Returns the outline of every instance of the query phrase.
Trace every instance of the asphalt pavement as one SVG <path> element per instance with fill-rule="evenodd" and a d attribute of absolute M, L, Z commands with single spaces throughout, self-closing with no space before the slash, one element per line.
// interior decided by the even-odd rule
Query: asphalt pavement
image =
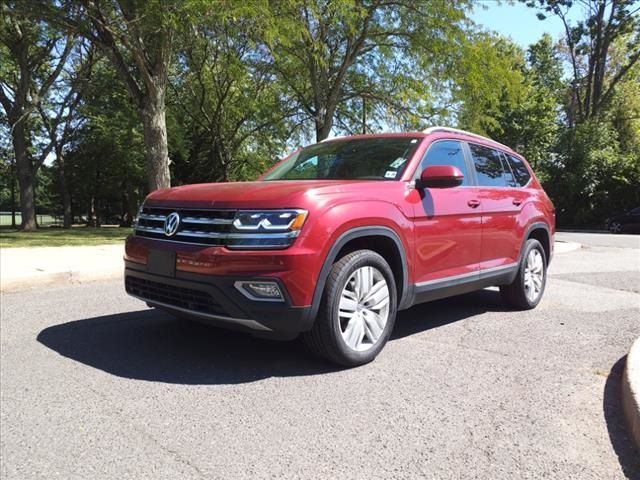
<path fill-rule="evenodd" d="M 489 290 L 415 307 L 400 314 L 393 338 L 375 362 L 360 368 L 341 370 L 311 358 L 298 343 L 275 343 L 174 319 L 126 296 L 121 281 L 104 281 L 2 294 L 0 328 L 0 471 L 1 479 L 201 478 L 342 478 L 525 479 L 529 478 L 590 479 L 640 478 L 640 459 L 626 436 L 619 403 L 620 377 L 624 354 L 640 332 L 640 246 L 635 236 L 559 234 L 584 244 L 584 248 L 554 257 L 544 299 L 534 311 L 516 312 L 505 308 L 496 291 Z"/>

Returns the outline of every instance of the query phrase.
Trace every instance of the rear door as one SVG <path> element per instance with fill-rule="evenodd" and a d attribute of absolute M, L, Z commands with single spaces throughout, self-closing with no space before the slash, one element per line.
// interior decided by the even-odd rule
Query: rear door
<path fill-rule="evenodd" d="M 472 280 L 474 276 L 478 277 L 482 229 L 481 216 L 482 212 L 479 204 L 477 188 L 474 186 L 473 169 L 465 154 L 465 148 L 462 142 L 454 140 L 438 140 L 430 145 L 414 177 L 419 177 L 425 167 L 435 165 L 454 165 L 463 172 L 464 178 L 462 185 L 449 188 L 434 188 L 416 189 L 409 195 L 414 207 L 415 247 L 414 278 L 418 287 L 436 286 L 441 282 L 454 277 Z"/>
<path fill-rule="evenodd" d="M 478 197 L 481 203 L 482 213 L 482 239 L 480 257 L 480 271 L 514 265 L 518 260 L 520 245 L 520 239 L 518 233 L 521 229 L 517 228 L 518 217 L 522 207 L 524 196 L 516 195 L 516 187 L 512 173 L 503 154 L 497 150 L 483 145 L 468 143 L 476 174 L 478 186 Z"/>

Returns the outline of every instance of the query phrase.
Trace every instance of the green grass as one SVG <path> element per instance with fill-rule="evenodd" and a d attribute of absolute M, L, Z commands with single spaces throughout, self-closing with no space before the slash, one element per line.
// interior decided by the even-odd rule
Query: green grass
<path fill-rule="evenodd" d="M 22 232 L 6 227 L 0 228 L 0 248 L 25 247 L 44 247 L 67 246 L 88 246 L 106 244 L 121 243 L 132 230 L 131 228 L 110 227 L 92 228 L 80 226 L 65 230 L 61 228 L 51 227 L 42 228 L 34 232 Z"/>
<path fill-rule="evenodd" d="M 52 215 L 36 214 L 38 225 L 50 225 L 56 223 L 56 219 Z M 11 226 L 11 214 L 3 211 L 0 215 L 0 226 Z M 15 217 L 17 226 L 21 223 L 21 213 L 16 213 Z M 61 224 L 61 220 L 59 217 L 57 220 Z"/>

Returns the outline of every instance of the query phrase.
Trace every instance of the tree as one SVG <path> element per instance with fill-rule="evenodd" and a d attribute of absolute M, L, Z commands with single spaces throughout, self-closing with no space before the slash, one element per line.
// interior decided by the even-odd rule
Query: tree
<path fill-rule="evenodd" d="M 53 147 L 50 142 L 34 159 L 30 151 L 34 129 L 31 116 L 61 72 L 76 43 L 72 36 L 63 34 L 47 24 L 20 19 L 13 15 L 14 3 L 9 3 L 2 6 L 2 17 L 0 27 L 0 103 L 4 109 L 11 133 L 20 194 L 20 206 L 22 218 L 21 229 L 34 231 L 37 227 L 36 218 L 34 188 L 36 176 L 38 170 Z"/>
<path fill-rule="evenodd" d="M 188 21 L 186 4 L 152 0 L 141 2 L 133 0 L 81 0 L 72 4 L 81 6 L 77 15 L 69 16 L 69 5 L 65 2 L 53 4 L 40 0 L 23 9 L 23 13 L 31 18 L 43 19 L 89 40 L 109 58 L 126 88 L 143 124 L 149 190 L 170 187 L 170 177 L 166 122 L 166 106 L 165 101 L 174 35 L 178 26 Z"/>
<path fill-rule="evenodd" d="M 502 102 L 498 110 L 497 121 L 498 127 L 489 129 L 489 135 L 501 142 L 509 145 L 524 155 L 544 182 L 549 178 L 549 170 L 554 168 L 553 161 L 561 130 L 561 110 L 566 84 L 562 78 L 563 73 L 561 60 L 550 36 L 546 33 L 539 41 L 529 46 L 526 56 L 526 64 L 519 59 L 515 62 L 519 67 L 523 77 L 517 101 L 513 104 Z"/>
<path fill-rule="evenodd" d="M 425 111 L 427 116 L 433 104 L 427 101 L 423 106 L 418 100 L 408 104 L 402 94 L 409 90 L 418 91 L 422 97 L 428 97 L 429 85 L 427 72 L 432 72 L 454 52 L 463 28 L 465 1 L 445 2 L 426 2 L 374 0 L 306 1 L 299 0 L 286 3 L 277 3 L 274 7 L 273 17 L 277 23 L 276 33 L 266 39 L 277 76 L 288 87 L 290 96 L 299 108 L 301 118 L 313 120 L 316 141 L 320 141 L 329 135 L 337 118 L 344 125 L 358 123 L 342 107 L 349 106 L 348 111 L 366 100 L 370 113 L 377 105 L 401 111 L 409 116 Z"/>
<path fill-rule="evenodd" d="M 450 84 L 451 92 L 449 101 L 455 113 L 455 122 L 463 128 L 482 134 L 497 136 L 503 134 L 505 112 L 513 110 L 524 99 L 524 55 L 520 48 L 511 41 L 488 33 L 477 32 L 466 40 L 457 56 Z"/>
<path fill-rule="evenodd" d="M 74 210 L 86 218 L 86 223 L 91 226 L 116 222 L 124 226 L 129 226 L 145 195 L 146 181 L 144 133 L 136 110 L 131 103 L 126 89 L 118 80 L 118 75 L 110 61 L 97 52 L 89 81 L 82 91 L 83 99 L 78 108 L 78 117 L 82 119 L 65 154 L 64 168 Z"/>
<path fill-rule="evenodd" d="M 612 99 L 617 86 L 640 60 L 640 8 L 634 0 L 522 0 L 530 7 L 542 9 L 537 18 L 544 20 L 548 14 L 554 15 L 562 21 L 565 32 L 565 41 L 573 73 L 572 86 L 575 107 L 576 123 L 599 115 Z M 616 40 L 625 37 L 627 57 L 613 69 L 610 59 L 611 49 Z M 568 18 L 567 13 L 574 3 L 580 4 L 587 13 L 587 17 L 573 26 Z"/>
<path fill-rule="evenodd" d="M 197 20 L 189 30 L 177 37 L 177 61 L 171 75 L 170 105 L 178 123 L 182 126 L 182 134 L 176 132 L 172 142 L 174 146 L 178 143 L 178 136 L 182 136 L 186 151 L 174 157 L 174 172 L 178 182 L 188 182 L 208 180 L 225 181 L 255 176 L 284 148 L 284 140 L 288 137 L 287 120 L 298 112 L 282 100 L 282 88 L 269 65 L 259 59 L 265 48 L 255 33 L 260 27 L 259 16 L 250 11 L 232 18 L 212 13 Z"/>
<path fill-rule="evenodd" d="M 94 53 L 92 45 L 79 49 L 76 55 L 70 57 L 63 72 L 62 84 L 53 89 L 48 99 L 37 107 L 54 154 L 58 173 L 58 182 L 63 208 L 63 228 L 70 228 L 73 220 L 71 200 L 71 193 L 68 186 L 67 175 L 65 164 L 65 149 L 79 123 L 78 114 L 78 108 L 89 79 L 93 63 Z"/>

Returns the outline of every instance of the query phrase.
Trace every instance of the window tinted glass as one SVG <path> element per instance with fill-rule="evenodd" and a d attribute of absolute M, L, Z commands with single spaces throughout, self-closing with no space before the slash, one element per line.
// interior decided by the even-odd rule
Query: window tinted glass
<path fill-rule="evenodd" d="M 438 141 L 430 146 L 428 151 L 423 159 L 419 170 L 418 175 L 428 166 L 439 165 L 451 165 L 457 167 L 463 173 L 464 177 L 463 181 L 461 185 L 468 185 L 469 181 L 467 168 L 461 142 L 456 141 Z"/>
<path fill-rule="evenodd" d="M 634 208 L 630 213 L 634 215 L 640 215 L 640 207 L 636 207 L 638 208 Z"/>
<path fill-rule="evenodd" d="M 280 164 L 270 173 L 266 176 L 264 180 L 298 180 L 351 179 L 374 180 L 396 180 L 400 178 L 408 162 L 419 143 L 419 139 L 403 137 L 351 139 L 325 142 L 306 147 Z"/>
<path fill-rule="evenodd" d="M 514 176 L 512 169 L 507 161 L 507 156 L 503 152 L 499 152 L 501 153 L 501 158 L 505 177 L 506 185 L 510 187 L 517 187 L 519 186 L 518 182 Z"/>
<path fill-rule="evenodd" d="M 529 181 L 531 176 L 524 162 L 520 159 L 514 156 L 510 155 L 505 155 L 508 159 L 511 169 L 518 185 L 521 186 L 525 186 Z"/>
<path fill-rule="evenodd" d="M 500 152 L 483 146 L 473 144 L 469 144 L 478 176 L 478 184 L 481 186 L 507 186 L 505 175 L 502 164 Z"/>

